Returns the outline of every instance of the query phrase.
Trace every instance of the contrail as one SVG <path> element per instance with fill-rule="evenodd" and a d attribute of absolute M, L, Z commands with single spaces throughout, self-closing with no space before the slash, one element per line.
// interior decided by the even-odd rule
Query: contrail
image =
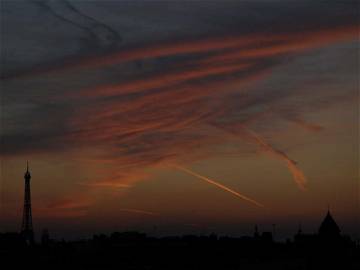
<path fill-rule="evenodd" d="M 63 0 L 65 1 L 33 1 L 35 4 L 51 13 L 55 17 L 84 31 L 89 34 L 91 46 L 104 47 L 103 49 L 110 48 L 114 48 L 121 40 L 120 35 L 113 29 L 109 26 L 99 21 L 92 17 L 81 12 L 74 6 L 70 2 Z"/>
<path fill-rule="evenodd" d="M 120 36 L 117 31 L 112 28 L 104 23 L 82 12 L 75 7 L 68 1 L 64 0 L 64 4 L 71 10 L 78 14 L 80 16 L 93 22 L 95 27 L 101 28 L 101 30 L 104 30 L 104 35 L 109 41 L 113 43 L 109 45 L 116 45 L 116 43 L 121 42 L 122 38 Z"/>
<path fill-rule="evenodd" d="M 292 175 L 295 182 L 301 190 L 306 191 L 306 179 L 302 171 L 298 167 L 296 162 L 288 157 L 286 153 L 275 148 L 264 140 L 262 137 L 252 130 L 248 128 L 243 124 L 239 124 L 234 128 L 234 124 L 232 129 L 224 125 L 220 125 L 215 123 L 212 123 L 215 127 L 220 128 L 234 135 L 239 135 L 241 131 L 242 133 L 246 132 L 246 133 L 256 144 L 260 146 L 263 151 L 276 158 L 285 162 L 288 168 Z"/>
<path fill-rule="evenodd" d="M 262 147 L 263 150 L 277 158 L 286 162 L 286 164 L 290 172 L 292 173 L 294 180 L 298 186 L 301 190 L 306 190 L 306 179 L 302 171 L 297 167 L 296 162 L 291 159 L 283 152 L 274 148 L 269 144 L 261 137 L 253 131 L 245 127 L 243 128 L 254 138 L 258 145 Z"/>
<path fill-rule="evenodd" d="M 33 1 L 35 4 L 44 9 L 45 9 L 55 17 L 80 29 L 88 33 L 92 38 L 97 39 L 97 38 L 96 34 L 92 31 L 92 29 L 77 22 L 67 18 L 60 14 L 51 7 L 52 6 L 48 4 L 47 1 Z M 61 4 L 64 2 L 57 2 Z"/>
<path fill-rule="evenodd" d="M 147 211 L 138 209 L 128 208 L 121 208 L 117 210 L 119 211 L 126 212 L 130 213 L 141 214 L 152 216 L 159 216 L 159 214 L 155 212 Z"/>
<path fill-rule="evenodd" d="M 264 205 L 252 199 L 233 190 L 213 180 L 201 175 L 186 168 L 179 166 L 175 165 L 174 167 L 179 170 L 180 170 L 188 174 L 196 177 L 205 181 L 222 189 L 233 194 L 234 195 L 255 205 L 259 207 L 264 207 Z"/>

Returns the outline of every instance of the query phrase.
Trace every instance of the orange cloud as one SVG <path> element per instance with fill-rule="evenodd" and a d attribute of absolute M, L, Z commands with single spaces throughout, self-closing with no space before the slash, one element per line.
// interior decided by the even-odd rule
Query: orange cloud
<path fill-rule="evenodd" d="M 233 73 L 243 71 L 250 67 L 263 64 L 263 62 L 277 56 L 288 53 L 299 53 L 305 50 L 319 47 L 330 43 L 354 39 L 357 35 L 359 30 L 357 26 L 340 27 L 329 30 L 324 30 L 302 33 L 267 36 L 263 39 L 255 39 L 254 42 L 261 42 L 254 47 L 235 47 L 230 50 L 222 50 L 213 55 L 206 55 L 200 60 L 191 61 L 189 69 L 188 64 L 182 67 L 178 66 L 173 70 L 167 71 L 160 74 L 153 74 L 147 77 L 110 85 L 103 85 L 90 89 L 85 89 L 77 93 L 71 93 L 70 96 L 93 97 L 98 98 L 106 96 L 114 96 L 135 93 L 156 88 L 169 87 L 189 80 L 205 78 L 211 76 L 219 76 Z M 247 61 L 252 58 L 252 62 L 239 63 L 239 61 Z M 271 40 L 271 45 L 267 42 Z"/>
<path fill-rule="evenodd" d="M 85 208 L 91 205 L 92 203 L 88 200 L 72 200 L 68 199 L 70 200 L 62 200 L 54 202 L 51 203 L 47 205 L 47 208 L 55 210 L 62 209 L 72 209 Z"/>
<path fill-rule="evenodd" d="M 87 183 L 83 183 L 83 185 L 91 187 L 102 187 L 119 188 L 129 188 L 133 187 L 131 185 L 122 183 L 118 181 L 98 181 L 100 182 Z"/>
<path fill-rule="evenodd" d="M 298 118 L 289 118 L 290 121 L 296 124 L 304 129 L 308 130 L 309 131 L 315 132 L 319 132 L 323 130 L 325 128 L 321 126 L 316 124 L 310 123 L 307 122 L 302 119 Z"/>
<path fill-rule="evenodd" d="M 117 159 L 114 165 L 117 168 L 109 167 L 101 169 L 97 169 L 98 172 L 97 175 L 98 180 L 90 182 L 84 182 L 80 184 L 88 187 L 99 188 L 125 189 L 133 187 L 136 182 L 149 178 L 149 175 L 145 173 L 140 170 L 133 170 L 129 171 L 126 169 L 123 171 L 118 169 L 118 166 L 115 165 L 121 162 Z M 99 165 L 103 165 L 102 161 L 97 161 L 95 165 Z M 114 160 L 111 161 L 114 163 Z"/>
<path fill-rule="evenodd" d="M 217 134 L 213 131 L 204 133 L 209 122 L 215 122 L 223 117 L 231 117 L 231 112 L 224 94 L 243 91 L 244 87 L 258 81 L 271 74 L 273 68 L 279 63 L 281 55 L 289 53 L 300 53 L 305 50 L 340 41 L 353 39 L 356 35 L 358 28 L 354 26 L 293 34 L 259 34 L 239 37 L 213 38 L 162 44 L 154 46 L 146 46 L 121 51 L 113 54 L 75 61 L 74 65 L 66 64 L 53 70 L 65 70 L 78 67 L 99 67 L 155 57 L 182 54 L 198 54 L 191 60 L 176 60 L 176 68 L 140 76 L 136 79 L 124 80 L 120 83 L 107 84 L 65 95 L 65 99 L 72 98 L 71 102 L 79 101 L 76 110 L 66 124 L 66 132 L 61 137 L 65 144 L 98 148 L 103 150 L 103 161 L 113 160 L 114 171 L 103 177 L 98 177 L 95 182 L 85 184 L 92 187 L 102 187 L 125 188 L 132 186 L 137 180 L 128 179 L 128 174 L 134 174 L 136 179 L 145 179 L 138 173 L 146 168 L 177 161 L 185 157 L 191 161 L 209 156 L 211 146 L 220 144 L 224 142 L 223 134 Z M 265 152 L 285 162 L 295 181 L 301 189 L 305 189 L 306 179 L 294 161 L 281 151 L 274 148 L 253 131 L 247 131 L 248 136 Z M 245 98 L 238 101 L 237 105 L 240 112 L 246 105 Z M 320 128 L 298 121 L 299 125 L 314 130 Z M 54 97 L 64 101 L 64 96 Z"/>
<path fill-rule="evenodd" d="M 267 44 L 253 48 L 237 48 L 208 57 L 202 61 L 202 64 L 233 60 L 243 60 L 251 58 L 261 58 L 274 56 L 278 56 L 282 54 L 296 53 L 300 53 L 306 50 L 319 47 L 336 42 L 340 42 L 357 38 L 359 33 L 359 26 L 348 26 L 346 27 L 337 27 L 337 28 L 321 30 L 309 32 L 290 34 L 284 35 L 282 40 L 273 44 Z M 278 39 L 274 36 L 274 42 Z"/>
<path fill-rule="evenodd" d="M 94 89 L 86 89 L 85 91 L 75 94 L 85 97 L 95 97 L 97 98 L 107 96 L 114 96 L 122 94 L 129 94 L 152 89 L 157 88 L 166 87 L 189 80 L 207 77 L 210 76 L 216 76 L 238 72 L 247 68 L 252 65 L 249 63 L 241 63 L 239 64 L 220 65 L 212 66 L 205 66 L 179 71 L 167 72 L 151 77 L 142 80 L 138 80 L 106 86 L 101 86 Z"/>
<path fill-rule="evenodd" d="M 34 208 L 34 212 L 39 216 L 55 218 L 75 218 L 85 216 L 87 215 L 88 209 L 93 203 L 90 199 L 82 198 L 75 199 L 63 199 L 52 202 L 47 205 L 43 207 L 38 207 Z"/>
<path fill-rule="evenodd" d="M 50 65 L 35 67 L 30 70 L 21 71 L 14 74 L 7 75 L 3 75 L 2 79 L 25 76 L 44 74 L 52 72 L 69 71 L 75 69 L 99 68 L 128 62 L 168 56 L 187 54 L 200 54 L 206 57 L 210 54 L 210 57 L 204 59 L 203 63 L 217 63 L 220 61 L 237 60 L 241 58 L 249 58 L 267 57 L 287 53 L 294 53 L 336 42 L 344 41 L 358 38 L 359 29 L 358 25 L 347 25 L 335 27 L 331 29 L 324 29 L 294 33 L 269 34 L 265 33 L 257 33 L 253 34 L 203 38 L 201 39 L 186 40 L 174 42 L 164 42 L 154 45 L 149 44 L 133 48 L 125 48 L 118 52 L 113 52 L 109 54 L 75 58 L 68 58 L 61 62 Z M 212 57 L 211 58 L 211 54 L 216 54 Z"/>

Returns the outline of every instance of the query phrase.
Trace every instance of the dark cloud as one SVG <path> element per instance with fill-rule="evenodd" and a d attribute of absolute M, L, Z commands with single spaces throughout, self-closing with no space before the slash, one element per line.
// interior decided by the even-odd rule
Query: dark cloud
<path fill-rule="evenodd" d="M 38 68 L 45 69 L 60 65 L 76 57 L 80 58 L 84 56 L 79 50 L 79 39 L 84 38 L 84 31 L 87 32 L 89 50 L 87 54 L 99 54 L 98 45 L 104 49 L 117 46 L 119 38 L 117 33 L 121 33 L 122 46 L 132 46 L 151 42 L 156 43 L 168 40 L 182 40 L 186 38 L 203 37 L 216 35 L 233 34 L 239 35 L 253 33 L 282 33 L 307 31 L 314 29 L 330 28 L 340 25 L 352 25 L 358 23 L 358 1 L 322 1 L 314 3 L 314 1 L 259 1 L 245 2 L 228 1 L 224 2 L 210 1 L 182 2 L 184 1 L 157 2 L 137 1 L 133 2 L 105 1 L 88 2 L 68 1 L 37 1 L 46 11 L 41 11 L 33 2 L 25 1 L 2 1 L 2 35 L 6 36 L 2 43 L 2 61 L 7 65 L 2 65 L 2 77 L 6 77 Z M 49 10 L 54 13 L 63 20 L 56 18 Z"/>

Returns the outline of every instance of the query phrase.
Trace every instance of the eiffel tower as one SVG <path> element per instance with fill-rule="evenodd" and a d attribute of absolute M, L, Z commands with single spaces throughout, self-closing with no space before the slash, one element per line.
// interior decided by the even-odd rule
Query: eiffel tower
<path fill-rule="evenodd" d="M 23 215 L 22 225 L 21 232 L 25 240 L 28 245 L 32 245 L 34 242 L 34 236 L 32 222 L 31 202 L 30 183 L 31 176 L 29 171 L 28 162 L 27 163 L 27 169 L 24 176 L 25 182 L 24 202 Z"/>

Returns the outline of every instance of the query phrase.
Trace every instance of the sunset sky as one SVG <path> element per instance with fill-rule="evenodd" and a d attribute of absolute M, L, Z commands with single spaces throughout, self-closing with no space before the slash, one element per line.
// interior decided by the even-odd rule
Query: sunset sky
<path fill-rule="evenodd" d="M 29 159 L 31 176 L 33 224 L 37 236 L 43 228 L 48 228 L 52 236 L 70 238 L 89 236 L 93 233 L 129 230 L 137 230 L 159 235 L 215 232 L 222 235 L 252 234 L 254 225 L 258 224 L 260 230 L 270 231 L 274 223 L 279 238 L 291 236 L 297 231 L 300 223 L 304 232 L 315 232 L 329 207 L 343 232 L 352 235 L 360 234 L 359 213 L 359 3 L 355 1 L 303 1 L 297 0 L 209 1 L 75 1 L 36 0 L 30 1 L 1 1 L 1 58 L 0 231 L 19 231 L 21 225 L 25 168 Z"/>

